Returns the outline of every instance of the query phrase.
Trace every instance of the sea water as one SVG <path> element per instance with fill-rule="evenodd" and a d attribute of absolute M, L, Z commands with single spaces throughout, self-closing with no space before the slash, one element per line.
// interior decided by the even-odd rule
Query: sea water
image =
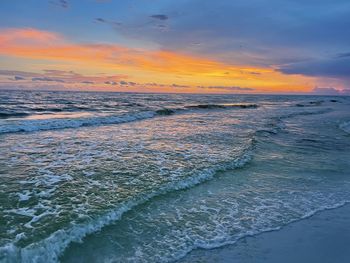
<path fill-rule="evenodd" d="M 171 262 L 179 260 L 195 248 L 209 249 L 234 243 L 242 237 L 280 228 L 289 223 L 309 216 L 318 211 L 340 206 L 350 201 L 350 97 L 305 96 L 153 94 L 72 92 L 0 91 L 0 262 Z"/>

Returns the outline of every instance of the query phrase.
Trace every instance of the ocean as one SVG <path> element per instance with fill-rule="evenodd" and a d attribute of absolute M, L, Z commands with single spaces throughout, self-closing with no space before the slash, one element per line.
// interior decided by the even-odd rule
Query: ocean
<path fill-rule="evenodd" d="M 157 94 L 22 91 L 0 91 L 0 262 L 179 262 L 190 252 L 197 249 L 210 249 L 234 243 L 243 237 L 274 230 L 323 210 L 342 206 L 350 201 L 350 97 L 330 96 Z"/>

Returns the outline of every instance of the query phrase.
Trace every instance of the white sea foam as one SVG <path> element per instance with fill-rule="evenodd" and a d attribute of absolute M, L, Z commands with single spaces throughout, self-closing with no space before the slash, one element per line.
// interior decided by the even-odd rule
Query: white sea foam
<path fill-rule="evenodd" d="M 18 193 L 19 201 L 25 201 L 29 200 L 31 196 L 31 192 L 28 190 L 26 190 L 22 193 Z"/>
<path fill-rule="evenodd" d="M 61 118 L 57 119 L 20 120 L 12 121 L 14 120 L 3 122 L 0 126 L 0 133 L 30 132 L 60 129 L 71 128 L 77 128 L 85 126 L 93 126 L 124 123 L 155 117 L 156 113 L 151 111 L 141 112 L 132 114 L 128 114 L 117 116 L 105 116 L 85 118 L 77 118 L 65 119 Z"/>
<path fill-rule="evenodd" d="M 349 134 L 350 134 L 350 121 L 345 121 L 339 125 L 340 130 L 341 129 L 345 132 Z"/>
<path fill-rule="evenodd" d="M 150 238 L 140 242 L 145 242 L 138 245 L 134 248 L 132 257 L 126 259 L 124 254 L 112 253 L 110 262 L 172 262 L 182 258 L 191 251 L 197 249 L 211 249 L 227 245 L 236 243 L 239 239 L 269 231 L 278 230 L 287 224 L 307 218 L 319 212 L 329 209 L 337 208 L 347 204 L 350 200 L 333 200 L 328 196 L 324 195 L 318 196 L 316 192 L 313 196 L 318 203 L 313 204 L 309 204 L 310 196 L 300 197 L 293 200 L 289 203 L 282 198 L 270 199 L 256 197 L 253 203 L 249 203 L 247 207 L 242 207 L 242 203 L 236 203 L 237 199 L 226 200 L 220 198 L 220 203 L 205 205 L 200 205 L 195 200 L 192 209 L 180 207 L 175 205 L 176 216 L 170 217 L 167 228 L 163 221 L 168 219 L 162 217 L 162 214 L 155 216 L 148 210 L 140 216 L 139 220 L 128 226 L 128 230 L 134 231 L 132 226 L 138 227 L 141 221 L 145 221 L 152 225 L 156 225 L 161 229 L 166 228 L 167 230 L 163 233 Z M 173 227 L 173 225 L 180 224 L 180 222 L 189 222 L 190 224 L 185 227 Z M 208 220 L 203 221 L 196 216 L 196 214 L 205 215 Z M 156 251 L 146 245 L 151 242 L 154 247 L 158 247 Z M 133 237 L 136 238 L 140 235 L 136 233 Z M 289 218 L 287 214 L 292 215 Z"/>
<path fill-rule="evenodd" d="M 18 261 L 25 262 L 31 262 L 44 263 L 57 262 L 59 257 L 61 254 L 71 242 L 79 242 L 87 235 L 98 231 L 103 227 L 112 223 L 117 220 L 119 220 L 122 215 L 134 207 L 147 201 L 156 196 L 164 194 L 170 191 L 179 190 L 189 188 L 202 182 L 213 178 L 216 172 L 241 167 L 251 160 L 252 153 L 250 147 L 241 157 L 231 162 L 218 165 L 218 166 L 206 169 L 200 172 L 195 176 L 178 181 L 171 182 L 161 187 L 157 190 L 152 191 L 127 201 L 117 208 L 96 219 L 93 219 L 84 224 L 71 224 L 70 228 L 57 230 L 47 238 L 39 242 L 30 245 L 24 248 L 19 248 L 12 244 L 8 244 L 0 248 L 0 260 L 4 260 L 4 262 L 14 262 Z M 34 221 L 38 218 L 30 213 Z M 23 211 L 26 213 L 29 211 Z"/>
<path fill-rule="evenodd" d="M 200 242 L 196 243 L 192 246 L 187 247 L 187 248 L 179 253 L 175 257 L 171 257 L 171 259 L 167 258 L 161 259 L 165 262 L 180 260 L 194 250 L 199 249 L 213 249 L 229 245 L 232 245 L 236 243 L 240 240 L 246 237 L 255 236 L 266 232 L 277 231 L 290 224 L 296 222 L 309 218 L 313 216 L 318 213 L 328 210 L 336 209 L 344 206 L 350 203 L 350 200 L 346 200 L 335 204 L 322 206 L 317 209 L 311 210 L 307 212 L 299 218 L 291 220 L 284 225 L 276 227 L 271 227 L 259 228 L 241 233 L 234 238 L 230 237 L 229 239 L 222 238 L 222 240 L 218 239 L 217 242 Z M 130 262 L 137 261 L 136 257 Z"/>

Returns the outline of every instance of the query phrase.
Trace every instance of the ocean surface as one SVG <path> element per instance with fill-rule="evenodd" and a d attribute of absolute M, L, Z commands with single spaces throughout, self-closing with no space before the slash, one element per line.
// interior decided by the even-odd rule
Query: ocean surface
<path fill-rule="evenodd" d="M 235 243 L 240 238 L 279 228 L 325 209 L 341 206 L 350 201 L 350 97 L 253 95 L 200 95 L 111 93 L 0 91 L 0 262 L 180 262 L 190 252 L 196 249 L 209 249 Z"/>

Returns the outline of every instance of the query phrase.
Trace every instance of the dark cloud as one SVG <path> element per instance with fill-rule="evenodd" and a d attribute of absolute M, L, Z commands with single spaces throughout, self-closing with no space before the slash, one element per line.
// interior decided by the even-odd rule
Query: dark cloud
<path fill-rule="evenodd" d="M 120 26 L 122 25 L 122 23 L 115 21 L 109 20 L 102 18 L 95 18 L 95 22 L 97 22 L 107 24 L 113 27 Z"/>
<path fill-rule="evenodd" d="M 111 85 L 117 85 L 117 82 L 113 81 L 105 81 L 104 84 Z"/>
<path fill-rule="evenodd" d="M 323 95 L 350 95 L 350 90 L 342 89 L 336 89 L 331 87 L 325 88 L 320 87 L 316 87 L 312 90 L 312 94 Z"/>
<path fill-rule="evenodd" d="M 156 83 L 152 82 L 154 83 L 145 83 L 145 85 L 150 86 L 157 86 L 161 85 Z"/>
<path fill-rule="evenodd" d="M 326 59 L 312 60 L 304 62 L 291 64 L 280 67 L 279 71 L 286 74 L 298 74 L 310 76 L 324 77 L 339 78 L 350 79 L 350 56 L 344 56 L 337 59 L 332 58 L 330 59 Z"/>
<path fill-rule="evenodd" d="M 157 87 L 166 87 L 170 85 L 160 84 L 162 83 L 158 83 L 152 82 L 154 83 L 147 83 L 143 84 L 146 86 Z"/>
<path fill-rule="evenodd" d="M 97 22 L 106 23 L 107 21 L 105 19 L 101 18 L 97 18 L 95 19 Z"/>
<path fill-rule="evenodd" d="M 67 0 L 57 0 L 53 1 L 49 1 L 51 4 L 59 6 L 66 9 L 69 7 L 69 4 Z"/>
<path fill-rule="evenodd" d="M 350 52 L 345 52 L 347 53 L 343 53 L 337 54 L 336 58 L 343 58 L 350 57 Z"/>
<path fill-rule="evenodd" d="M 59 79 L 54 79 L 46 77 L 35 77 L 31 79 L 33 80 L 31 81 L 37 81 L 52 82 L 60 82 L 62 83 L 66 81 Z"/>
<path fill-rule="evenodd" d="M 125 86 L 132 86 L 141 85 L 139 83 L 133 82 L 128 82 L 123 80 L 119 82 L 120 85 Z"/>
<path fill-rule="evenodd" d="M 29 72 L 13 70 L 0 70 L 0 75 L 9 76 L 13 76 L 15 75 L 23 77 L 33 77 L 34 75 L 36 76 L 39 74 Z"/>
<path fill-rule="evenodd" d="M 20 76 L 14 76 L 14 80 L 16 81 L 21 80 L 25 80 L 25 78 Z"/>
<path fill-rule="evenodd" d="M 184 85 L 174 84 L 170 85 L 175 88 L 187 88 L 190 86 Z"/>
<path fill-rule="evenodd" d="M 249 72 L 249 74 L 254 75 L 261 75 L 261 73 L 259 72 Z"/>
<path fill-rule="evenodd" d="M 247 87 L 232 86 L 198 86 L 198 88 L 205 89 L 215 89 L 219 90 L 234 91 L 252 91 L 256 89 Z"/>
<path fill-rule="evenodd" d="M 89 76 L 80 74 L 73 71 L 56 70 L 48 69 L 44 69 L 42 73 L 28 72 L 24 71 L 6 70 L 0 70 L 0 75 L 7 76 L 12 80 L 22 80 L 27 79 L 33 82 L 58 82 L 68 84 L 95 84 L 108 82 L 108 84 L 114 85 L 118 84 L 114 81 L 123 78 L 127 78 L 127 75 L 110 75 L 100 74 L 96 76 Z"/>
<path fill-rule="evenodd" d="M 161 31 L 159 32 L 164 32 L 169 30 L 169 26 L 167 25 L 159 24 L 154 26 L 155 29 Z"/>
<path fill-rule="evenodd" d="M 162 20 L 167 20 L 170 18 L 166 15 L 162 14 L 154 14 L 156 15 L 151 15 L 150 17 L 155 19 Z"/>
<path fill-rule="evenodd" d="M 76 73 L 73 71 L 56 70 L 50 69 L 44 69 L 45 74 L 50 76 L 67 78 L 72 77 L 76 77 L 81 76 L 80 74 Z"/>
<path fill-rule="evenodd" d="M 62 7 L 64 8 L 68 8 L 68 1 L 64 0 L 61 0 L 59 1 Z"/>

